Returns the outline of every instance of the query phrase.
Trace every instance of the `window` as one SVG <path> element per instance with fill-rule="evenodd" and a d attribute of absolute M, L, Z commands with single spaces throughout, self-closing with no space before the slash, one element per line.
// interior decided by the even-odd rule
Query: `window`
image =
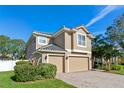
<path fill-rule="evenodd" d="M 86 36 L 80 33 L 78 33 L 77 36 L 77 45 L 83 47 L 87 46 L 86 45 Z"/>
<path fill-rule="evenodd" d="M 47 38 L 45 37 L 38 37 L 38 43 L 44 45 L 48 44 L 47 43 Z"/>

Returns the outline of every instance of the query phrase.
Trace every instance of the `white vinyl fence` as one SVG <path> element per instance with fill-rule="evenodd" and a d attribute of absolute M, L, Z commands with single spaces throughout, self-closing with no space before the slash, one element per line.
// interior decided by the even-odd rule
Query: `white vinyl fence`
<path fill-rule="evenodd" d="M 4 61 L 6 60 L 0 60 L 0 72 L 5 71 L 9 71 L 14 70 L 14 66 L 16 65 L 17 60 L 12 61 L 14 60 L 10 60 Z"/>

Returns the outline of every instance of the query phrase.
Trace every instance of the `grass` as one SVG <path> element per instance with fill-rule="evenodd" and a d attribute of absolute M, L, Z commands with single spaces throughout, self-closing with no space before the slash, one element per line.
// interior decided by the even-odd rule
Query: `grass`
<path fill-rule="evenodd" d="M 41 80 L 26 82 L 16 82 L 11 79 L 12 77 L 13 75 L 14 77 L 14 72 L 10 71 L 12 72 L 0 72 L 0 88 L 75 88 L 75 87 L 62 81 L 63 80 L 53 79 Z"/>
<path fill-rule="evenodd" d="M 124 65 L 115 65 L 114 69 L 116 67 L 117 69 L 120 68 L 120 70 L 113 70 L 113 69 L 111 69 L 110 71 L 107 70 L 107 71 L 105 69 L 106 66 L 104 65 L 103 68 L 101 66 L 97 67 L 97 69 L 105 70 L 104 72 L 114 73 L 113 74 L 120 74 L 120 75 L 124 75 Z M 112 65 L 111 66 L 112 66 Z M 114 66 L 114 65 L 113 65 Z M 112 67 L 111 68 L 112 68 Z M 104 68 L 104 69 L 103 69 Z"/>
<path fill-rule="evenodd" d="M 120 71 L 112 70 L 110 71 L 108 71 L 114 74 L 117 74 L 124 75 L 124 70 L 118 70 Z"/>

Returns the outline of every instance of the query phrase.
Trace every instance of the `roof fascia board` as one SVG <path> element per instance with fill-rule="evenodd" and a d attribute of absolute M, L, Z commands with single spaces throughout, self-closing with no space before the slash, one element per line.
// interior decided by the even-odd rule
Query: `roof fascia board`
<path fill-rule="evenodd" d="M 33 32 L 34 35 L 37 36 L 41 36 L 52 37 L 52 35 L 48 35 L 46 34 Z"/>
<path fill-rule="evenodd" d="M 76 32 L 77 30 L 76 29 L 72 29 L 65 27 L 61 29 L 52 35 L 54 36 L 52 37 L 56 37 L 64 32 Z"/>
<path fill-rule="evenodd" d="M 38 52 L 43 53 L 65 53 L 65 51 L 56 51 L 44 50 L 39 50 L 32 53 L 33 54 Z"/>
<path fill-rule="evenodd" d="M 81 25 L 81 26 L 75 28 L 78 29 L 83 29 L 88 35 L 90 33 L 85 27 Z"/>

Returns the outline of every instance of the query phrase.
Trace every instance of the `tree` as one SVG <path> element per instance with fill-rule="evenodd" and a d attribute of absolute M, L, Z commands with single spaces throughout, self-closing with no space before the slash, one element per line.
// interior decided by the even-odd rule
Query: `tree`
<path fill-rule="evenodd" d="M 10 52 L 12 55 L 13 59 L 23 59 L 25 55 L 25 42 L 23 40 L 19 39 L 15 39 L 11 40 L 11 46 L 10 44 L 11 48 L 10 46 Z"/>
<path fill-rule="evenodd" d="M 110 59 L 114 56 L 118 56 L 120 54 L 116 47 L 112 45 L 114 44 L 111 43 L 107 41 L 109 40 L 102 35 L 97 35 L 95 39 L 93 40 L 92 44 L 93 46 L 92 51 L 93 59 L 96 59 L 97 58 L 101 60 L 102 66 L 103 64 L 102 58 L 103 60 L 104 58 L 104 63 L 106 64 L 106 68 L 109 70 L 110 70 L 110 66 L 112 62 L 111 61 Z"/>
<path fill-rule="evenodd" d="M 113 24 L 107 28 L 107 29 L 106 33 L 105 33 L 108 40 L 112 45 L 116 46 L 121 49 L 124 50 L 124 14 L 121 15 L 121 16 L 114 20 Z"/>
<path fill-rule="evenodd" d="M 10 39 L 9 37 L 2 35 L 0 37 L 0 56 L 7 57 L 8 57 L 12 59 L 25 59 L 25 42 L 23 40 L 19 39 Z"/>
<path fill-rule="evenodd" d="M 8 53 L 9 55 L 9 50 L 10 38 L 6 36 L 2 35 L 0 37 L 0 56 L 5 57 L 7 57 Z"/>
<path fill-rule="evenodd" d="M 108 70 L 110 70 L 110 66 L 112 62 L 114 56 L 115 58 L 121 56 L 123 56 L 124 58 L 124 14 L 122 15 L 116 19 L 114 21 L 112 25 L 108 26 L 107 31 L 106 30 L 105 35 L 97 35 L 95 39 L 93 40 L 92 45 L 93 46 L 92 51 L 93 59 L 95 58 L 104 59 L 106 64 L 107 67 L 108 65 Z"/>
<path fill-rule="evenodd" d="M 101 61 L 100 60 L 101 64 L 103 64 L 103 60 L 104 48 L 105 41 L 103 35 L 99 34 L 101 35 L 96 35 L 93 41 L 92 42 L 92 52 L 93 64 L 94 62 L 94 65 L 97 60 L 95 59 L 100 59 Z M 97 64 L 99 64 L 98 61 Z"/>
<path fill-rule="evenodd" d="M 106 67 L 108 67 L 107 71 L 108 69 L 110 72 L 110 66 L 112 62 L 111 58 L 113 58 L 113 56 L 119 56 L 120 54 L 120 52 L 112 45 L 107 42 L 106 42 L 104 46 L 103 45 L 104 51 L 103 56 L 105 60 L 106 64 Z"/>

